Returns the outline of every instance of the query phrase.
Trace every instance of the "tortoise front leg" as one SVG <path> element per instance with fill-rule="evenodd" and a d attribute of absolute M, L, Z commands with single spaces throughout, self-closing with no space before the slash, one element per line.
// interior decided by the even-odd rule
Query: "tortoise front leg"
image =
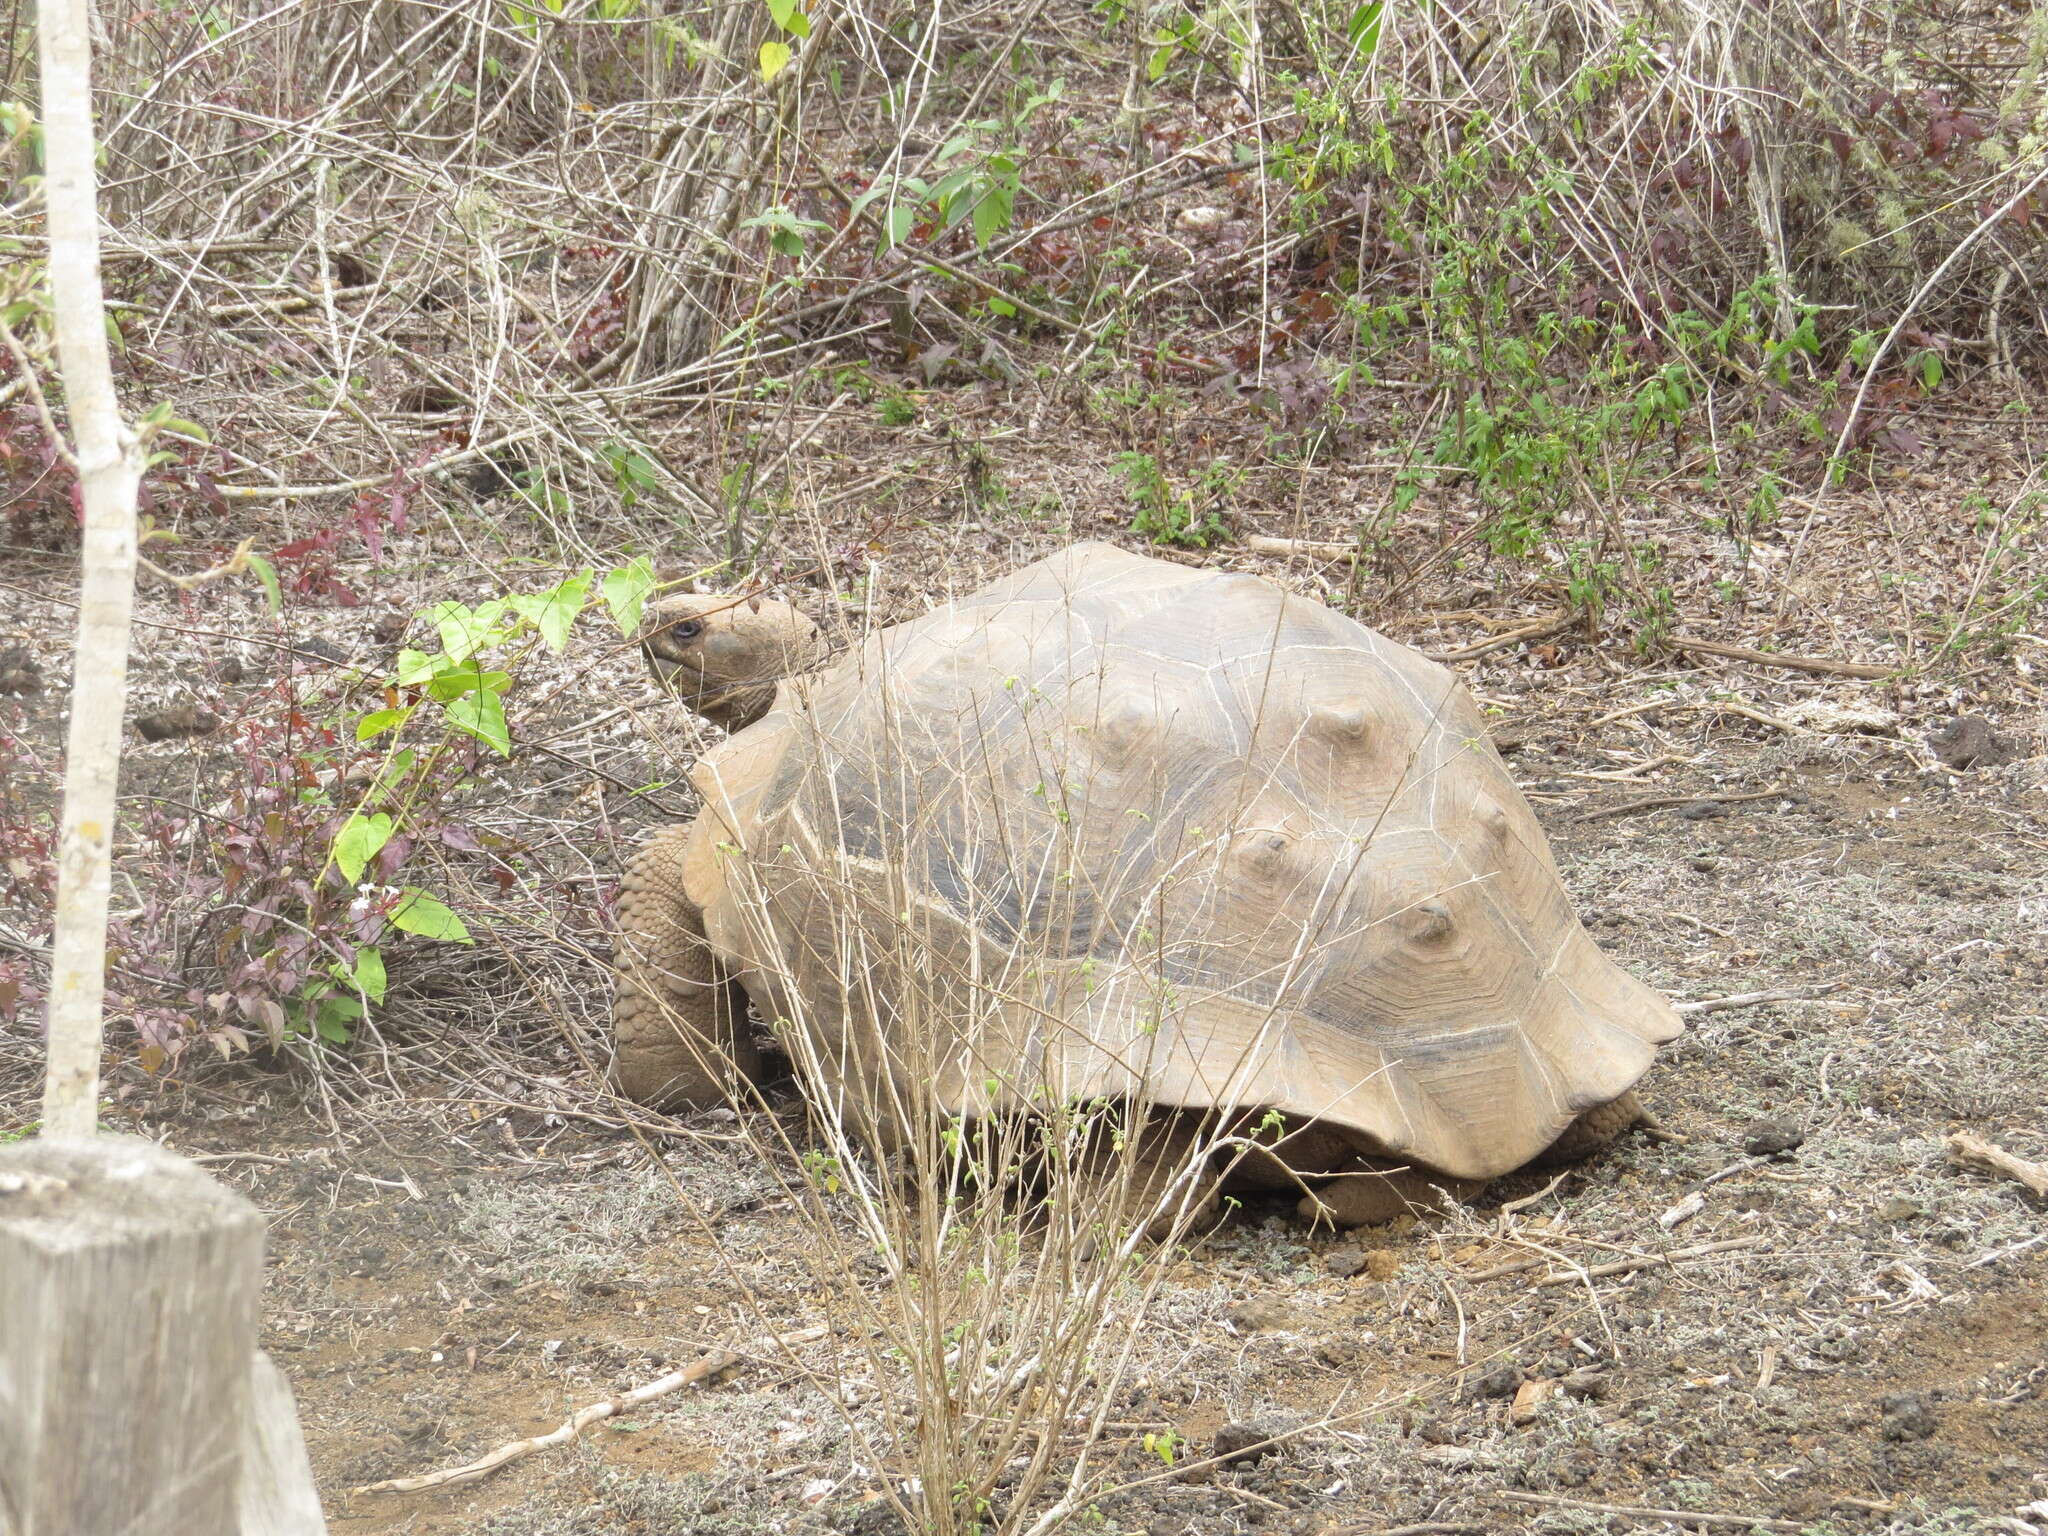
<path fill-rule="evenodd" d="M 614 1054 L 609 1076 L 612 1087 L 627 1098 L 658 1108 L 726 1103 L 740 1086 L 758 1075 L 758 1052 L 747 1029 L 743 996 L 723 972 L 705 936 L 701 912 L 684 894 L 682 856 L 688 825 L 663 829 L 633 854 L 622 873 L 618 903 L 618 935 L 613 1016 Z"/>

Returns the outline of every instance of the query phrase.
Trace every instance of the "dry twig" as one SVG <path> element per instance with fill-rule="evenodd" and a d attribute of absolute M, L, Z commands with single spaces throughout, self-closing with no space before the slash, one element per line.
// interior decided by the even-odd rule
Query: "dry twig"
<path fill-rule="evenodd" d="M 1593 809 L 1582 813 L 1574 819 L 1580 822 L 1597 821 L 1635 814 L 1711 803 L 1730 804 L 1784 798 L 1793 792 L 1783 786 L 1767 790 L 1740 794 L 1695 796 L 1684 795 L 1647 797 L 1619 805 Z"/>
<path fill-rule="evenodd" d="M 751 1356 L 814 1341 L 827 1335 L 828 1327 L 818 1325 L 758 1339 L 735 1349 L 714 1348 L 689 1365 L 621 1395 L 585 1406 L 551 1433 L 504 1444 L 483 1457 L 457 1467 L 351 1488 L 351 1494 L 408 1493 L 475 1482 L 504 1466 L 542 1450 L 570 1442 L 591 1425 L 694 1384 L 701 1383 Z"/>
<path fill-rule="evenodd" d="M 1689 653 L 1818 674 L 1869 680 L 1884 680 L 1896 676 L 1899 668 L 1813 657 L 1762 651 L 1739 645 L 1678 635 L 1671 637 L 1669 642 L 1675 649 Z"/>

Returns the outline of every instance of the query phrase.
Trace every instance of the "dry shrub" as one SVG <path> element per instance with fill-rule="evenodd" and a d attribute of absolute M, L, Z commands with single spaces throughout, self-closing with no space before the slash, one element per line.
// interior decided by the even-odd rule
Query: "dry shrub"
<path fill-rule="evenodd" d="M 1672 318 L 1685 310 L 1717 321 L 1737 293 L 1764 279 L 1784 338 L 1808 316 L 1836 343 L 1912 312 L 1930 347 L 1951 357 L 2007 360 L 2019 338 L 2042 330 L 2043 229 L 2048 227 L 2048 15 L 1988 3 L 1821 6 L 1804 0 L 1690 0 L 1638 5 L 1582 0 L 1411 6 L 1368 3 L 1294 14 L 1296 37 L 1323 41 L 1307 54 L 1300 184 L 1313 195 L 1341 189 L 1364 219 L 1366 268 L 1397 269 L 1419 257 L 1424 295 L 1451 270 L 1484 281 L 1489 255 L 1511 271 L 1521 313 L 1550 308 L 1672 340 Z"/>

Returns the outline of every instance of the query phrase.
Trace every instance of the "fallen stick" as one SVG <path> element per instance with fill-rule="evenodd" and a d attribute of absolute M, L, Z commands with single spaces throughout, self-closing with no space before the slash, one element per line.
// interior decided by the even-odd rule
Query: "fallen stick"
<path fill-rule="evenodd" d="M 593 1424 L 707 1379 L 739 1363 L 745 1357 L 816 1340 L 827 1335 L 830 1328 L 820 1325 L 758 1339 L 736 1348 L 715 1347 L 687 1366 L 616 1397 L 585 1406 L 551 1433 L 504 1444 L 473 1462 L 416 1476 L 383 1481 L 350 1489 L 350 1494 L 407 1493 L 475 1482 L 500 1468 L 546 1448 L 568 1443 Z"/>
<path fill-rule="evenodd" d="M 1870 680 L 1885 680 L 1897 675 L 1898 668 L 1812 657 L 1761 651 L 1738 645 L 1680 635 L 1671 637 L 1669 643 L 1680 651 L 1805 672 Z"/>
<path fill-rule="evenodd" d="M 1565 631 L 1579 622 L 1579 615 L 1566 612 L 1556 614 L 1503 632 L 1488 639 L 1448 651 L 1430 651 L 1424 653 L 1429 659 L 1441 663 L 1454 663 L 1478 658 L 1522 641 L 1540 639 Z"/>
<path fill-rule="evenodd" d="M 1620 805 L 1586 811 L 1573 819 L 1579 822 L 1587 822 L 1641 813 L 1708 803 L 1732 804 L 1786 797 L 1794 792 L 1787 788 L 1781 787 L 1762 791 L 1727 795 L 1681 796 L 1657 796 L 1640 799 Z"/>
<path fill-rule="evenodd" d="M 1355 544 L 1332 541 L 1297 539 L 1253 534 L 1243 541 L 1244 547 L 1253 552 L 1280 555 L 1300 555 L 1333 561 L 1342 560 L 1355 562 L 1367 558 L 1369 553 Z"/>
<path fill-rule="evenodd" d="M 1494 1496 L 1510 1502 L 1539 1506 L 1577 1509 L 1641 1520 L 1660 1520 L 1682 1525 L 1731 1528 L 1796 1533 L 1808 1528 L 1799 1523 L 1757 1516 L 1613 1505 L 1558 1496 L 1497 1490 Z"/>
<path fill-rule="evenodd" d="M 1838 985 L 1821 988 L 1768 990 L 1673 1004 L 1674 1010 L 1682 1015 L 1695 1015 L 1746 1008 L 1780 1002 L 1814 1000 L 1831 995 L 1839 989 Z"/>
<path fill-rule="evenodd" d="M 1962 1166 L 2001 1174 L 2023 1184 L 2037 1197 L 2048 1198 L 2048 1164 L 2022 1159 L 1987 1141 L 1968 1132 L 1957 1132 L 1945 1138 L 1944 1147 L 1950 1160 Z"/>
<path fill-rule="evenodd" d="M 1750 1236 L 1698 1245 L 1688 1250 L 1675 1250 L 1666 1254 L 1641 1256 L 1561 1273 L 1551 1273 L 1536 1277 L 1531 1283 L 1538 1286 L 1568 1284 L 1656 1267 L 1673 1265 L 1692 1258 L 1756 1247 L 1769 1240 L 1763 1233 Z"/>
<path fill-rule="evenodd" d="M 1665 1254 L 1638 1256 L 1567 1273 L 1542 1276 L 1535 1283 L 1552 1284 L 1666 1264 L 1672 1264 L 1717 1253 L 1756 1246 L 1766 1240 L 1764 1235 L 1759 1234 L 1735 1239 L 1723 1240 L 1672 1250 Z M 1493 1279 L 1526 1271 L 1554 1261 L 1549 1255 L 1518 1261 L 1461 1276 L 1468 1281 Z"/>

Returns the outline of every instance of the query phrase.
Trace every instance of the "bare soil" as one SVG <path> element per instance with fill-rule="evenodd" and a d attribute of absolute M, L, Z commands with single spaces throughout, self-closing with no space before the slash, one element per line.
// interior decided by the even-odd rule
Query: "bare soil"
<path fill-rule="evenodd" d="M 1462 664 L 1542 819 L 1588 926 L 1621 960 L 1681 1001 L 1783 989 L 1804 997 L 1698 1013 L 1643 1086 L 1666 1134 L 1633 1136 L 1563 1176 L 1515 1175 L 1441 1223 L 1339 1235 L 1307 1230 L 1280 1201 L 1243 1210 L 1184 1259 L 1146 1329 L 1121 1454 L 1135 1480 L 1167 1472 L 1143 1435 L 1170 1428 L 1204 1451 L 1224 1424 L 1329 1421 L 1259 1464 L 1193 1481 L 1162 1475 L 1099 1507 L 1104 1531 L 1656 1530 L 1635 1508 L 1711 1512 L 1818 1532 L 2009 1532 L 2048 1486 L 2048 1210 L 2017 1185 L 1951 1166 L 1941 1138 L 1967 1127 L 2028 1158 L 2048 1158 L 2048 788 L 2037 638 L 1966 647 L 1899 681 L 1865 682 L 1631 645 L 1626 626 L 1578 624 Z M 630 656 L 595 632 L 521 683 L 520 754 L 471 796 L 486 853 L 449 852 L 446 888 L 481 940 L 396 954 L 392 1003 L 341 1057 L 187 1058 L 152 1077 L 115 1021 L 110 1077 L 116 1123 L 200 1155 L 272 1219 L 265 1340 L 293 1382 L 335 1531 L 597 1536 L 892 1530 L 838 1408 L 785 1362 L 763 1357 L 471 1485 L 417 1495 L 350 1495 L 350 1487 L 461 1462 L 730 1341 L 834 1317 L 803 1256 L 804 1230 L 750 1154 L 642 1117 L 635 1135 L 587 1070 L 602 1041 L 607 884 L 641 828 L 688 809 L 675 777 L 704 732 L 660 702 Z M 1683 633 L 1835 660 L 1931 664 L 1986 545 L 1965 495 L 2010 498 L 2032 453 L 2025 431 L 1962 409 L 1898 483 L 1832 492 L 1812 524 L 1790 515 L 1743 564 L 1682 478 L 1618 514 L 1632 543 L 1658 546 Z M 1022 430 L 992 426 L 1001 402 L 977 387 L 926 396 L 922 421 L 893 433 L 835 420 L 808 447 L 799 502 L 869 480 L 854 507 L 771 531 L 772 561 L 886 620 L 1081 536 L 1135 540 L 1111 461 L 1118 432 L 1056 397 Z M 144 591 L 134 710 L 200 702 L 227 722 L 214 735 L 133 747 L 126 793 L 202 804 L 234 774 L 233 732 L 285 691 L 330 713 L 390 652 L 376 619 L 565 564 L 516 511 L 450 487 L 380 563 L 344 567 L 364 607 L 298 604 L 282 631 L 249 593 Z M 1417 505 L 1377 566 L 1224 547 L 1179 557 L 1266 571 L 1431 650 L 1467 648 L 1560 607 L 1561 569 L 1483 561 L 1459 537 L 1478 514 L 1452 488 Z M 0 706 L 0 732 L 17 740 L 15 805 L 46 815 L 60 746 L 70 579 L 63 560 L 17 560 L 0 588 L 0 641 L 34 653 L 44 689 Z M 1344 463 L 1266 468 L 1248 479 L 1235 514 L 1240 532 L 1343 540 L 1386 482 Z M 33 1024 L 0 1025 L 0 1131 L 33 1115 Z M 1965 714 L 2006 738 L 2013 762 L 1952 769 L 1929 740 Z M 166 897 L 174 871 L 130 845 L 116 903 Z M 1761 1116 L 1796 1127 L 1797 1149 L 1751 1159 L 1740 1143 Z M 1739 1239 L 1747 1245 L 1601 1277 L 1584 1268 Z M 1517 1382 L 1570 1378 L 1527 1422 L 1510 1422 Z M 802 1347 L 802 1365 L 829 1380 L 853 1352 L 842 1337 Z M 281 661 L 283 635 L 326 638 L 347 660 Z M 247 681 L 219 682 L 215 663 L 247 655 Z M 1695 1190 L 1698 1214 L 1660 1225 Z"/>

